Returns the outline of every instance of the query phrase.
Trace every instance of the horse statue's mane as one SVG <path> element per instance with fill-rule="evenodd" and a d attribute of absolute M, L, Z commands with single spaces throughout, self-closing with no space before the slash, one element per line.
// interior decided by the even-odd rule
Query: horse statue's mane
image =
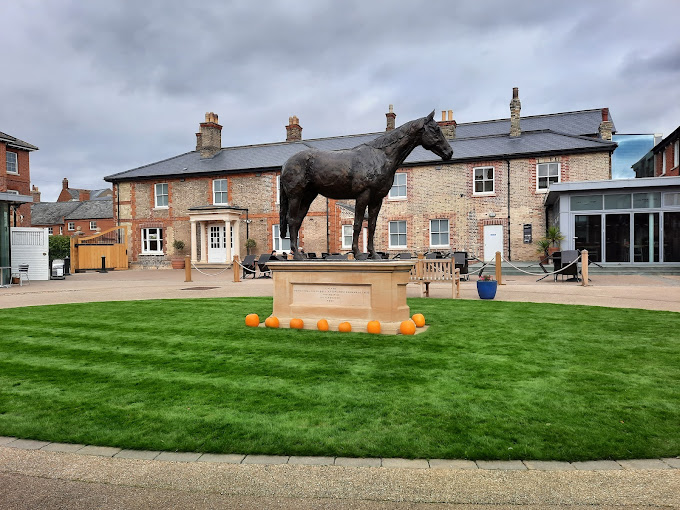
<path fill-rule="evenodd" d="M 415 124 L 423 119 L 415 119 L 417 120 L 410 121 L 397 128 L 390 131 L 369 142 L 363 144 L 374 148 L 381 149 L 389 146 L 399 141 L 405 134 L 409 134 L 415 128 Z"/>

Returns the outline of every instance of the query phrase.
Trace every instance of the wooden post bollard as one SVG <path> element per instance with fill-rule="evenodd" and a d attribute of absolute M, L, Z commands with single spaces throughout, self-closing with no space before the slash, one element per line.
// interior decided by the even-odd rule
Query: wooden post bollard
<path fill-rule="evenodd" d="M 191 273 L 191 259 L 189 255 L 185 256 L 185 282 L 192 282 Z"/>
<path fill-rule="evenodd" d="M 588 286 L 588 251 L 584 249 L 581 253 L 582 275 L 582 286 Z"/>
<path fill-rule="evenodd" d="M 241 282 L 240 277 L 241 273 L 240 269 L 239 259 L 238 255 L 234 255 L 233 260 L 233 281 L 236 282 Z"/>
<path fill-rule="evenodd" d="M 502 280 L 502 269 L 501 264 L 502 260 L 501 256 L 501 252 L 496 252 L 495 265 L 495 274 L 498 285 L 503 285 Z"/>

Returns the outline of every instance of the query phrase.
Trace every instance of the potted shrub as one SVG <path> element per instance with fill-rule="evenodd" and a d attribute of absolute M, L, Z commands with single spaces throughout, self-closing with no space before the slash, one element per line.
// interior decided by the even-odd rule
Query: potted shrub
<path fill-rule="evenodd" d="M 172 244 L 175 254 L 171 259 L 171 265 L 173 269 L 184 269 L 185 265 L 185 255 L 184 257 L 185 243 L 181 240 L 175 239 Z"/>
<path fill-rule="evenodd" d="M 545 238 L 550 242 L 551 246 L 548 250 L 548 253 L 551 254 L 559 250 L 559 245 L 560 241 L 565 239 L 560 230 L 557 226 L 553 225 L 547 229 Z"/>
<path fill-rule="evenodd" d="M 481 275 L 477 282 L 477 289 L 480 299 L 494 299 L 497 289 L 497 281 L 495 281 L 491 275 Z"/>
<path fill-rule="evenodd" d="M 549 259 L 549 252 L 552 243 L 549 239 L 545 238 L 540 238 L 536 243 L 536 251 L 539 255 L 539 263 L 547 263 Z"/>
<path fill-rule="evenodd" d="M 251 254 L 251 250 L 255 249 L 257 245 L 255 240 L 249 237 L 246 241 L 245 246 L 247 250 L 247 254 L 249 255 Z"/>

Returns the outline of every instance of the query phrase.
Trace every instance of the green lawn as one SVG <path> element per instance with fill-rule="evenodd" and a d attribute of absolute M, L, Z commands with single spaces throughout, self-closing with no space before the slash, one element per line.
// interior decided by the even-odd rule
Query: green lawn
<path fill-rule="evenodd" d="M 271 298 L 236 298 L 93 303 L 0 310 L 0 435 L 153 450 L 308 455 L 494 459 L 544 459 L 565 460 L 645 458 L 680 455 L 680 313 L 494 301 L 410 299 L 411 312 L 423 312 L 431 329 L 414 337 L 245 328 L 245 314 L 257 312 L 263 321 L 272 308 Z"/>

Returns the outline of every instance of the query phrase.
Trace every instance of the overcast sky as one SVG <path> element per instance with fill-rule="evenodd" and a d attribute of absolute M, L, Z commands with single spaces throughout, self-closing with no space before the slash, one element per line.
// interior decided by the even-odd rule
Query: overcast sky
<path fill-rule="evenodd" d="M 195 133 L 207 110 L 219 114 L 223 146 L 283 141 L 289 116 L 298 115 L 305 138 L 383 131 L 388 104 L 394 104 L 398 125 L 436 110 L 452 110 L 458 123 L 508 117 L 512 87 L 519 87 L 523 116 L 608 107 L 619 133 L 671 133 L 680 123 L 680 1 L 652 1 L 406 1 L 398 0 L 230 1 L 124 0 L 107 1 L 26 0 L 3 3 L 0 45 L 5 51 L 0 90 L 0 130 L 40 147 L 31 156 L 31 181 L 41 189 L 43 201 L 55 201 L 65 176 L 73 187 L 95 189 L 107 186 L 102 177 L 195 149 Z"/>

